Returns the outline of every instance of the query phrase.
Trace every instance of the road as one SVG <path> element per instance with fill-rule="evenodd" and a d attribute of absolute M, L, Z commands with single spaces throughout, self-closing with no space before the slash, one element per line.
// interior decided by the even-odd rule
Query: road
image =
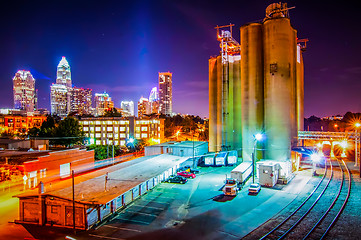
<path fill-rule="evenodd" d="M 233 167 L 221 167 L 219 168 L 202 168 L 200 174 L 194 179 L 190 179 L 185 185 L 179 184 L 163 183 L 159 185 L 145 195 L 135 201 L 111 220 L 97 229 L 72 236 L 77 239 L 183 239 L 186 232 L 187 239 L 239 239 L 267 220 L 286 206 L 302 191 L 310 191 L 312 187 L 306 184 L 311 177 L 311 171 L 304 175 L 300 174 L 293 181 L 299 188 L 287 186 L 276 189 L 263 188 L 257 196 L 248 195 L 247 187 L 252 180 L 251 179 L 236 197 L 227 197 L 220 191 L 224 183 L 225 174 L 229 174 Z"/>

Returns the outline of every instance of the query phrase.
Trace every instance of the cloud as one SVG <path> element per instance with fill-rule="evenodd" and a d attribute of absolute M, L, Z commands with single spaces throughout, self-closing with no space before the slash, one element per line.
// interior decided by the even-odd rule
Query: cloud
<path fill-rule="evenodd" d="M 121 93 L 125 92 L 129 93 L 130 92 L 134 92 L 136 93 L 142 91 L 147 90 L 147 88 L 146 86 L 136 85 L 129 85 L 115 86 L 111 86 L 104 84 L 90 84 L 86 86 L 96 91 L 106 91 L 116 93 Z"/>
<path fill-rule="evenodd" d="M 353 68 L 348 68 L 344 70 L 347 72 L 353 74 L 361 74 L 361 67 L 351 67 Z"/>

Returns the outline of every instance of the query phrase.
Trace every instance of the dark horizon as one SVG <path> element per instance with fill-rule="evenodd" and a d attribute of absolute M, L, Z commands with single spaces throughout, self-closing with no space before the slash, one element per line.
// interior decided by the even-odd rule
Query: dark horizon
<path fill-rule="evenodd" d="M 30 70 L 34 77 L 39 95 L 39 107 L 50 109 L 50 85 L 55 82 L 56 68 L 62 56 L 66 56 L 71 68 L 73 86 L 93 89 L 93 95 L 97 92 L 108 92 L 118 108 L 121 100 L 132 100 L 136 104 L 141 96 L 149 97 L 151 88 L 158 85 L 158 72 L 165 72 L 169 71 L 173 73 L 173 111 L 177 113 L 197 115 L 201 117 L 208 116 L 208 58 L 219 53 L 219 45 L 214 27 L 218 25 L 235 24 L 233 36 L 239 42 L 239 27 L 250 22 L 260 21 L 264 18 L 266 6 L 275 1 L 253 2 L 231 1 L 223 5 L 216 1 L 208 1 L 206 5 L 201 1 L 135 1 L 131 2 L 113 1 L 100 2 L 96 1 L 80 2 L 64 1 L 60 3 L 44 1 L 14 1 L 8 3 L 1 9 L 2 43 L 0 49 L 2 53 L 2 63 L 0 67 L 0 75 L 3 86 L 0 91 L 2 97 L 0 108 L 13 108 L 12 79 L 18 69 Z M 290 12 L 291 25 L 298 31 L 298 38 L 308 38 L 307 50 L 304 54 L 305 72 L 305 118 L 314 115 L 320 117 L 334 115 L 343 115 L 347 112 L 361 112 L 361 95 L 357 93 L 361 86 L 359 79 L 361 74 L 361 67 L 358 57 L 361 53 L 360 42 L 361 34 L 358 30 L 358 13 L 355 6 L 330 3 L 326 4 L 308 1 L 286 1 L 289 7 L 296 6 Z"/>

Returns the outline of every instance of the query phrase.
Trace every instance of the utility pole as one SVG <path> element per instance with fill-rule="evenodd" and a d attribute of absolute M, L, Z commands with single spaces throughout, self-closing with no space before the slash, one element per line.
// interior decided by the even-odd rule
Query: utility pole
<path fill-rule="evenodd" d="M 75 221 L 75 198 L 74 183 L 74 170 L 72 170 L 72 194 L 73 210 L 73 228 L 74 234 L 76 234 Z"/>

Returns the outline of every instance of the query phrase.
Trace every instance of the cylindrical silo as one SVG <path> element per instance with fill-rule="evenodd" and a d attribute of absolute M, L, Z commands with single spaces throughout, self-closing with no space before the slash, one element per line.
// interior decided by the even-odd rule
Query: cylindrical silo
<path fill-rule="evenodd" d="M 268 16 L 264 19 L 263 29 L 264 65 L 264 124 L 266 136 L 266 158 L 276 160 L 286 160 L 290 159 L 291 142 L 295 136 L 293 132 L 295 115 L 295 95 L 294 97 L 295 81 L 293 72 L 294 58 L 294 49 L 295 37 L 293 29 L 290 24 L 287 12 L 282 11 L 280 4 L 271 4 L 266 10 Z"/>
<path fill-rule="evenodd" d="M 298 121 L 297 114 L 297 63 L 296 65 L 297 59 L 297 31 L 291 27 L 291 42 L 290 63 L 290 79 L 292 79 L 292 91 L 293 103 L 291 111 L 294 113 L 292 114 L 291 115 L 291 147 L 297 146 L 298 136 L 298 124 L 297 126 Z"/>
<path fill-rule="evenodd" d="M 296 74 L 296 78 L 297 78 L 296 82 L 297 88 L 296 86 L 297 92 L 297 127 L 298 131 L 303 131 L 304 129 L 304 70 L 303 57 L 300 45 L 297 45 L 297 53 Z"/>
<path fill-rule="evenodd" d="M 222 137 L 224 135 L 222 131 L 223 129 L 223 95 L 222 97 L 223 91 L 223 69 L 224 67 L 222 63 L 222 57 L 218 55 L 217 60 L 217 86 L 216 84 L 217 90 L 217 139 L 216 152 L 221 151 L 221 149 L 223 141 Z"/>
<path fill-rule="evenodd" d="M 262 54 L 263 48 L 262 25 L 261 23 L 250 23 L 252 24 L 245 25 L 240 28 L 241 36 L 241 78 L 242 82 L 241 87 L 242 125 L 242 155 L 243 161 L 251 161 L 255 145 L 254 135 L 263 131 L 263 114 L 264 110 L 263 91 L 263 59 Z M 262 151 L 257 151 L 257 159 L 262 159 Z"/>
<path fill-rule="evenodd" d="M 227 131 L 227 137 L 226 141 L 228 145 L 227 151 L 229 149 L 234 149 L 233 137 L 234 121 L 233 122 L 234 114 L 234 110 L 233 112 L 234 107 L 233 103 L 235 102 L 233 101 L 234 97 L 233 93 L 234 87 L 234 68 L 236 67 L 234 64 L 234 56 L 229 56 L 228 73 L 228 91 L 227 114 L 227 125 L 226 123 Z"/>
<path fill-rule="evenodd" d="M 242 107 L 241 105 L 242 101 L 240 88 L 241 90 L 241 57 L 240 55 L 237 55 L 233 56 L 233 79 L 232 83 L 233 89 L 230 88 L 230 92 L 232 92 L 233 96 L 233 128 L 231 132 L 232 132 L 233 142 L 233 149 L 237 150 L 241 150 L 242 146 L 242 117 L 241 113 Z"/>
<path fill-rule="evenodd" d="M 217 141 L 217 87 L 217 58 L 212 56 L 209 60 L 209 151 L 212 152 L 216 151 Z"/>

